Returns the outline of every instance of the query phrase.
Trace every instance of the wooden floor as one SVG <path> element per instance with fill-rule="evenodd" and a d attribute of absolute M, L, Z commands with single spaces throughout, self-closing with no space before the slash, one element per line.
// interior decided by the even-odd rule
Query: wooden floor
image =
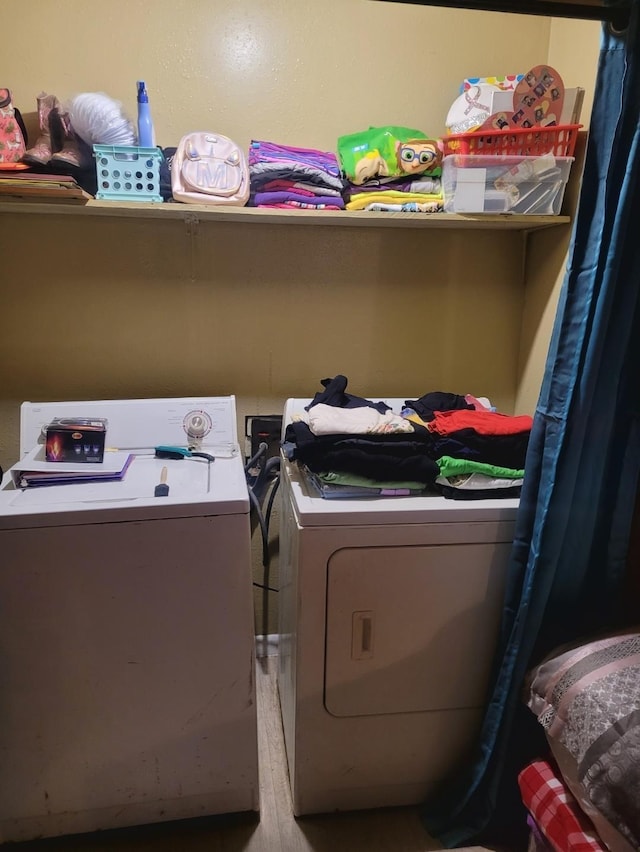
<path fill-rule="evenodd" d="M 277 693 L 276 675 L 277 657 L 269 656 L 257 660 L 257 681 L 261 807 L 261 818 L 242 816 L 216 817 L 110 831 L 5 845 L 14 852 L 281 852 L 408 852 L 427 852 L 443 848 L 428 836 L 420 821 L 417 808 L 402 808 L 309 817 L 295 819 L 292 814 L 287 769 Z"/>

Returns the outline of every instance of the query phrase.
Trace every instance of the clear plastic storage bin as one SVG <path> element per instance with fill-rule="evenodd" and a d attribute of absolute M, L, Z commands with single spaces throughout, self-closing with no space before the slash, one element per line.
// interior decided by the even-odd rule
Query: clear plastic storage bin
<path fill-rule="evenodd" d="M 443 161 L 443 188 L 445 213 L 510 213 L 524 215 L 559 215 L 566 186 L 573 161 L 572 157 L 557 157 L 551 152 L 537 157 L 461 155 L 446 156 Z"/>

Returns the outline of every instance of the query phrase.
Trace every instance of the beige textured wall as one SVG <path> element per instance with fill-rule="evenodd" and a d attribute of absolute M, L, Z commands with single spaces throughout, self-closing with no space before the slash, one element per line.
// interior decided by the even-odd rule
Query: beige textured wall
<path fill-rule="evenodd" d="M 4 216 L 0 239 L 5 257 L 14 255 L 4 287 L 5 321 L 0 343 L 0 360 L 5 366 L 2 397 L 12 400 L 111 398 L 235 393 L 248 412 L 276 413 L 287 396 L 313 395 L 321 378 L 342 372 L 349 377 L 351 390 L 376 395 L 419 394 L 433 388 L 480 390 L 509 408 L 515 391 L 515 360 L 522 303 L 520 234 L 426 231 L 200 223 L 198 233 L 190 234 L 183 224 L 92 218 Z M 472 271 L 479 259 L 499 256 L 500 265 L 486 284 Z M 4 438 L 5 462 L 16 453 Z"/>
<path fill-rule="evenodd" d="M 81 91 L 104 91 L 121 101 L 131 117 L 135 117 L 135 79 L 144 78 L 148 85 L 159 145 L 174 145 L 185 132 L 196 129 L 218 130 L 245 146 L 251 138 L 276 140 L 298 145 L 334 149 L 336 136 L 375 124 L 406 124 L 437 135 L 442 131 L 446 114 L 463 77 L 473 74 L 513 73 L 546 58 L 550 20 L 361 0 L 178 0 L 111 0 L 101 5 L 78 0 L 31 0 L 11 23 L 13 36 L 0 55 L 0 78 L 13 89 L 18 107 L 25 110 L 35 109 L 35 96 L 42 88 L 64 99 Z"/>
<path fill-rule="evenodd" d="M 518 411 L 533 412 L 538 398 L 549 343 L 566 266 L 572 227 L 566 227 L 530 234 L 527 250 L 526 282 L 518 376 L 518 390 L 515 406 Z M 595 22 L 554 19 L 552 23 L 548 62 L 562 72 L 566 87 L 581 86 L 585 89 L 585 100 L 581 117 L 585 129 L 576 151 L 576 161 L 564 200 L 567 211 L 575 210 L 578 200 L 580 183 L 578 179 L 583 163 L 586 135 L 593 103 L 600 39 L 601 25 Z"/>
<path fill-rule="evenodd" d="M 18 405 L 23 400 L 236 393 L 241 414 L 278 412 L 289 395 L 313 395 L 321 378 L 340 372 L 348 375 L 352 392 L 374 395 L 411 395 L 439 389 L 488 395 L 505 412 L 528 410 L 540 374 L 548 323 L 537 330 L 538 317 L 527 320 L 524 353 L 520 345 L 525 297 L 535 312 L 545 313 L 524 287 L 524 238 L 519 233 L 367 229 L 202 223 L 194 234 L 181 223 L 0 213 L 3 325 L 0 346 L 0 465 L 15 460 L 18 446 Z M 135 117 L 135 81 L 147 80 L 159 145 L 173 145 L 190 129 L 224 132 L 245 147 L 252 138 L 334 150 L 337 136 L 375 124 L 398 123 L 439 135 L 463 76 L 519 72 L 547 59 L 550 44 L 572 86 L 581 82 L 581 42 L 570 33 L 552 29 L 550 19 L 423 7 L 370 0 L 215 0 L 114 0 L 102 5 L 80 0 L 30 0 L 12 20 L 12 34 L 0 53 L 0 83 L 11 88 L 33 131 L 36 96 L 42 89 L 64 100 L 81 91 L 106 91 Z M 560 236 L 554 228 L 544 236 L 557 254 Z M 517 396 L 523 380 L 533 392 Z"/>
<path fill-rule="evenodd" d="M 13 460 L 17 449 L 17 403 L 22 399 L 233 392 L 246 413 L 278 411 L 287 395 L 314 393 L 320 378 L 339 371 L 347 374 L 356 393 L 417 394 L 436 388 L 490 394 L 506 411 L 514 407 L 521 293 L 518 235 L 337 229 L 205 224 L 191 237 L 182 224 L 5 215 L 0 218 L 0 247 L 5 258 L 4 325 L 9 330 L 0 343 L 5 379 L 0 396 L 0 464 Z M 513 72 L 546 57 L 550 20 L 360 0 L 290 1 L 280 0 L 156 0 L 115 0 L 98 6 L 78 0 L 32 0 L 12 23 L 13 35 L 0 54 L 0 77 L 33 127 L 36 94 L 43 89 L 64 100 L 81 91 L 106 91 L 135 116 L 135 80 L 146 78 L 160 145 L 175 144 L 188 129 L 203 128 L 223 131 L 245 146 L 252 137 L 334 150 L 337 136 L 376 123 L 403 123 L 438 135 L 464 75 Z M 498 271 L 482 272 L 496 251 L 505 256 Z M 500 44 L 500 63 L 496 69 L 496 39 Z"/>

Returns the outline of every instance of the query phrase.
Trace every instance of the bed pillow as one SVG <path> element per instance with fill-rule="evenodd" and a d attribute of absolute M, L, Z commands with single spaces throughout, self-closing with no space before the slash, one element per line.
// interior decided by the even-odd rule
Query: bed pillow
<path fill-rule="evenodd" d="M 552 752 L 569 788 L 597 829 L 604 843 L 614 852 L 631 852 L 640 848 L 640 632 L 626 632 L 581 645 L 568 650 L 562 649 L 533 669 L 528 678 L 528 705 L 544 729 Z"/>

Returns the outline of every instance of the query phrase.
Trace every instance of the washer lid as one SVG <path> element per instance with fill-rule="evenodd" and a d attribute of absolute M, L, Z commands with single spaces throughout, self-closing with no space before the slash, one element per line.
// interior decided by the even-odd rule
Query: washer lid
<path fill-rule="evenodd" d="M 29 487 L 21 490 L 12 487 L 9 477 L 5 477 L 5 487 L 0 492 L 0 529 L 50 524 L 73 524 L 210 515 L 249 514 L 249 500 L 243 464 L 239 455 L 233 458 L 218 458 L 211 465 L 203 458 L 186 458 L 181 460 L 157 459 L 151 454 L 136 454 L 123 480 L 119 482 L 98 482 L 68 485 Z M 165 466 L 167 470 L 166 484 L 170 487 L 168 496 L 155 497 L 154 492 Z"/>

